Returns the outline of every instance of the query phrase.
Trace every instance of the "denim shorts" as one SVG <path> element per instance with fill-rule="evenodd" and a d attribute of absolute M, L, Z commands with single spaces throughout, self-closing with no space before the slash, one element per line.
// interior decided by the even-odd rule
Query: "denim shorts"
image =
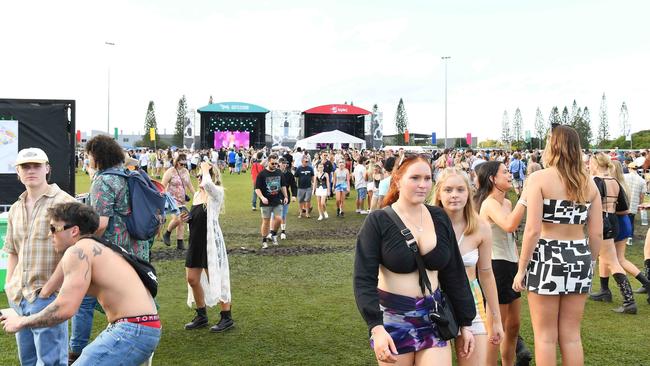
<path fill-rule="evenodd" d="M 270 219 L 272 214 L 273 214 L 274 217 L 280 217 L 282 214 L 283 204 L 278 204 L 280 205 L 272 206 L 261 206 L 260 209 L 261 215 L 263 219 Z"/>
<path fill-rule="evenodd" d="M 358 200 L 364 200 L 367 196 L 367 188 L 363 187 L 359 188 L 358 187 L 357 192 Z"/>
<path fill-rule="evenodd" d="M 149 359 L 159 343 L 161 335 L 161 329 L 133 323 L 123 322 L 125 323 L 115 323 L 109 324 L 107 328 L 99 334 L 93 342 L 86 346 L 74 365 L 140 365 Z"/>

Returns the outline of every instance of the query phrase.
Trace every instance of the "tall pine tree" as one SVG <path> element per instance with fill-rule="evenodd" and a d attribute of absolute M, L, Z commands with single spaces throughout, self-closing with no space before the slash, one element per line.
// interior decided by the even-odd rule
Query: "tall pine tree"
<path fill-rule="evenodd" d="M 568 125 L 570 121 L 569 113 L 567 107 L 565 106 L 562 112 L 561 119 L 561 124 L 566 125 Z"/>
<path fill-rule="evenodd" d="M 619 117 L 619 123 L 620 127 L 621 135 L 626 137 L 630 134 L 631 126 L 629 122 L 629 114 L 627 106 L 625 102 L 623 102 L 620 110 Z"/>
<path fill-rule="evenodd" d="M 551 111 L 550 115 L 549 116 L 549 124 L 548 128 L 550 129 L 554 123 L 560 124 L 561 122 L 561 118 L 559 112 L 559 110 L 557 106 L 554 106 Z"/>
<path fill-rule="evenodd" d="M 535 123 L 534 128 L 535 126 L 535 134 L 539 141 L 539 146 L 537 147 L 541 149 L 541 143 L 542 141 L 545 137 L 547 133 L 547 129 L 544 123 L 544 118 L 541 111 L 539 107 L 538 107 L 536 111 Z"/>
<path fill-rule="evenodd" d="M 605 93 L 603 93 L 601 100 L 600 111 L 599 113 L 600 121 L 597 134 L 597 143 L 599 146 L 610 138 L 609 132 L 609 128 L 607 108 L 607 103 Z"/>
<path fill-rule="evenodd" d="M 573 123 L 577 116 L 578 117 L 579 117 L 581 113 L 580 114 L 579 108 L 575 99 L 574 100 L 572 106 L 572 108 L 570 118 L 570 124 L 574 124 Z"/>
<path fill-rule="evenodd" d="M 521 112 L 519 108 L 517 108 L 514 115 L 513 119 L 512 128 L 512 135 L 511 137 L 514 142 L 519 142 L 523 141 L 523 125 L 522 127 L 523 122 Z"/>
<path fill-rule="evenodd" d="M 183 147 L 183 140 L 184 136 L 185 124 L 187 116 L 187 103 L 185 95 L 184 95 L 179 99 L 177 107 L 177 113 L 175 126 L 175 130 L 173 140 L 173 144 L 179 147 Z"/>
<path fill-rule="evenodd" d="M 404 136 L 405 131 L 408 129 L 408 119 L 403 100 L 404 99 L 400 98 L 397 109 L 396 114 L 395 120 L 396 128 L 398 136 L 398 145 L 404 145 L 405 141 Z"/>
<path fill-rule="evenodd" d="M 509 119 L 507 111 L 505 109 L 502 118 L 502 128 L 501 139 L 502 143 L 506 145 L 510 143 L 511 139 L 510 134 Z"/>
<path fill-rule="evenodd" d="M 153 101 L 150 101 L 147 109 L 144 126 L 144 133 L 142 142 L 144 146 L 152 147 L 156 146 L 155 142 L 150 139 L 150 129 L 154 127 L 155 133 L 155 141 L 159 141 L 159 137 L 157 131 L 157 124 L 155 114 L 155 106 Z"/>
<path fill-rule="evenodd" d="M 591 125 L 591 121 L 590 114 L 588 107 L 585 107 L 582 113 L 582 122 L 584 123 L 584 127 L 583 127 L 586 133 L 588 140 L 586 146 L 588 147 L 592 145 L 594 141 L 593 140 L 593 130 Z"/>

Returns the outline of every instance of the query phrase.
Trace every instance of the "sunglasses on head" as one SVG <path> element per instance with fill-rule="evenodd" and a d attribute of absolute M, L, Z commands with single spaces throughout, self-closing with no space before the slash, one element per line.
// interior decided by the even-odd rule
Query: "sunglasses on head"
<path fill-rule="evenodd" d="M 432 155 L 427 153 L 421 153 L 405 152 L 402 159 L 399 164 L 398 169 L 404 162 L 417 158 L 422 158 L 428 161 L 430 161 L 432 157 Z"/>
<path fill-rule="evenodd" d="M 53 226 L 55 225 L 50 224 L 49 229 L 52 234 L 59 232 L 61 232 L 73 227 L 77 225 L 67 224 L 59 227 Z"/>
<path fill-rule="evenodd" d="M 551 123 L 551 130 L 553 130 L 561 124 L 559 123 Z"/>

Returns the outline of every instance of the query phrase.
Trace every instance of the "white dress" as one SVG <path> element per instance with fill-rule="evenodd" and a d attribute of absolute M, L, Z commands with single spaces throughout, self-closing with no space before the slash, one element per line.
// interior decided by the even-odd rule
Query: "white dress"
<path fill-rule="evenodd" d="M 222 206 L 224 203 L 224 191 L 223 187 L 215 185 L 211 180 L 209 173 L 203 176 L 200 186 L 204 188 L 208 196 L 207 209 L 207 261 L 209 277 L 202 270 L 200 282 L 205 294 L 205 302 L 207 306 L 212 307 L 220 302 L 231 303 L 231 298 L 229 264 L 223 235 L 218 221 Z M 193 293 L 190 286 L 188 284 L 188 294 L 187 303 L 189 307 L 193 307 L 194 300 Z M 199 193 L 198 191 L 195 196 L 196 197 Z"/>

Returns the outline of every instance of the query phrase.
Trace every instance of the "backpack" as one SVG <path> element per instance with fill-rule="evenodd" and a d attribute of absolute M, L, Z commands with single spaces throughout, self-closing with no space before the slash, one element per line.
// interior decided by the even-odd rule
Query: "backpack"
<path fill-rule="evenodd" d="M 107 169 L 101 173 L 121 176 L 126 179 L 129 192 L 129 204 L 130 214 L 126 215 L 126 225 L 130 236 L 137 240 L 148 240 L 154 237 L 163 225 L 165 221 L 164 208 L 165 210 L 165 195 L 159 191 L 149 178 L 146 173 L 138 170 Z"/>
<path fill-rule="evenodd" d="M 91 238 L 109 248 L 122 257 L 131 265 L 146 288 L 154 298 L 157 296 L 158 282 L 155 268 L 151 263 L 130 253 L 124 249 L 101 238 L 95 236 Z"/>

